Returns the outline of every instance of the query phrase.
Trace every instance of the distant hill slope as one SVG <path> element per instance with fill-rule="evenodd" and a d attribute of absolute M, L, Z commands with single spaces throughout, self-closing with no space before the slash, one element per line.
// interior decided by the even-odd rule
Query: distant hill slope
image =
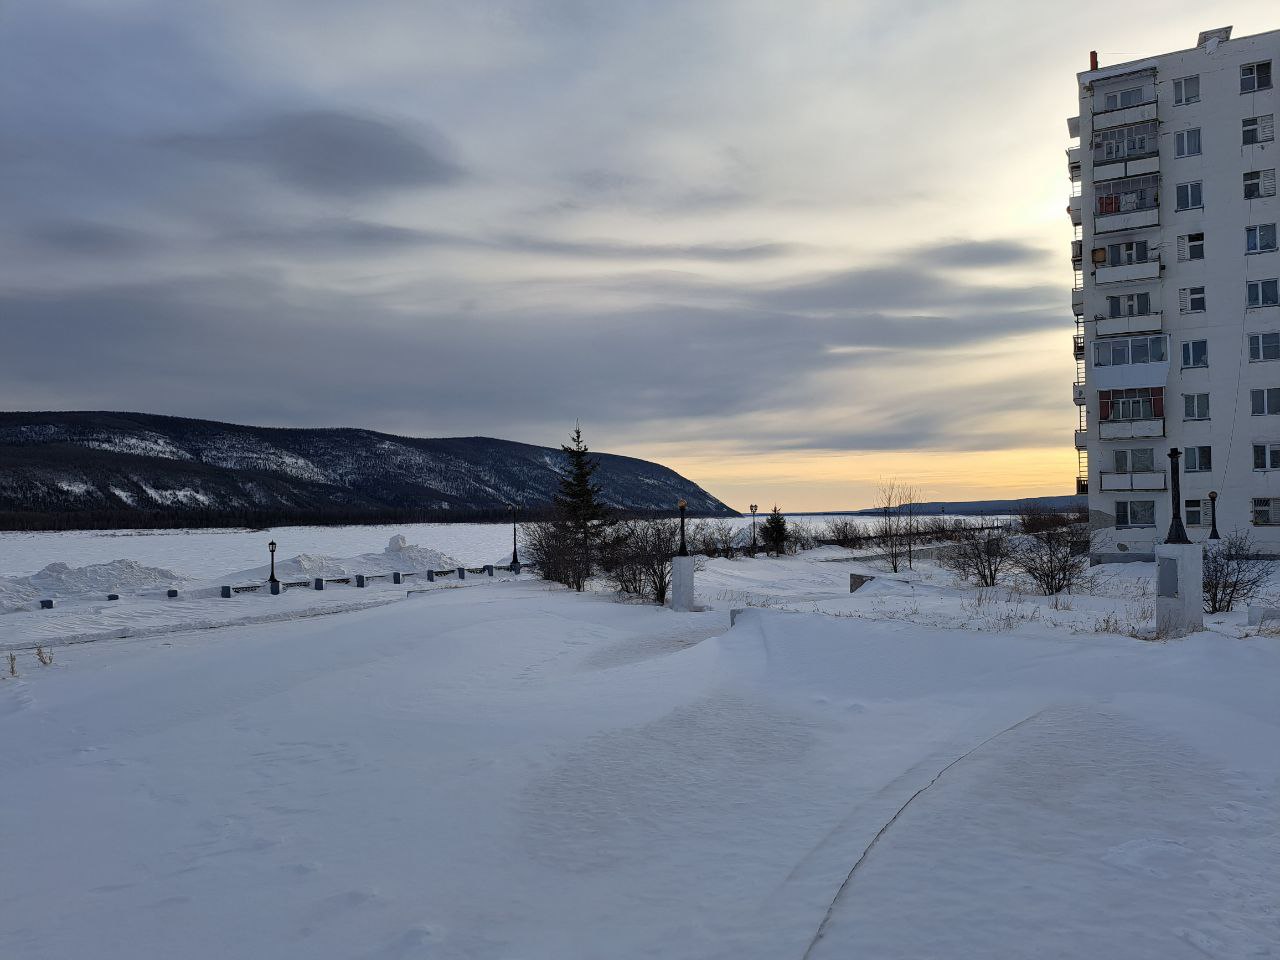
<path fill-rule="evenodd" d="M 565 459 L 559 449 L 481 437 L 430 439 L 404 437 L 358 429 L 300 429 L 266 428 L 147 414 L 96 412 L 0 413 L 0 526 L 140 526 L 248 523 L 323 522 L 498 517 L 511 502 L 533 511 L 547 506 L 556 490 Z M 731 508 L 665 466 L 634 458 L 599 453 L 598 479 L 606 503 L 624 511 L 672 510 L 682 497 L 693 515 L 733 515 Z"/>
<path fill-rule="evenodd" d="M 1082 495 L 1059 495 L 1054 496 L 978 501 L 965 501 L 947 502 L 937 501 L 912 504 L 910 512 L 923 515 L 953 514 L 971 516 L 1016 514 L 1022 508 L 1033 503 L 1057 510 L 1068 510 L 1087 506 L 1088 498 Z M 874 515 L 881 512 L 881 508 L 867 508 L 849 512 L 853 515 Z"/>

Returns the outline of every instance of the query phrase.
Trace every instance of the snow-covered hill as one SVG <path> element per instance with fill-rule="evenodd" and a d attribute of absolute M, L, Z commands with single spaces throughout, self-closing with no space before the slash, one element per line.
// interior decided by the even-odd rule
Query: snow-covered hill
<path fill-rule="evenodd" d="M 134 413 L 0 413 L 0 513 L 72 514 L 89 521 L 86 525 L 128 525 L 131 516 L 152 514 L 203 522 L 229 515 L 265 522 L 293 517 L 357 519 L 413 512 L 455 516 L 502 511 L 511 503 L 527 507 L 545 506 L 556 490 L 565 458 L 558 449 L 481 437 L 433 439 L 403 437 L 356 429 L 276 429 Z M 607 503 L 624 510 L 670 510 L 683 497 L 694 514 L 731 514 L 729 507 L 665 466 L 633 458 L 600 453 L 598 478 Z"/>

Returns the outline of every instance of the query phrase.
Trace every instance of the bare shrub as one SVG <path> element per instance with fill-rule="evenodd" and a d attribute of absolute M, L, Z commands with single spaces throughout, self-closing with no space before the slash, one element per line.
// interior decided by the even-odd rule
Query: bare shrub
<path fill-rule="evenodd" d="M 1230 612 L 1236 603 L 1247 601 L 1255 596 L 1270 578 L 1274 563 L 1260 555 L 1246 531 L 1235 531 L 1205 550 L 1203 564 L 1204 610 L 1210 613 Z"/>
<path fill-rule="evenodd" d="M 687 545 L 690 553 L 713 557 L 732 558 L 740 545 L 742 533 L 732 522 L 726 519 L 706 519 L 694 521 L 687 529 Z"/>
<path fill-rule="evenodd" d="M 571 538 L 567 537 L 561 524 L 549 521 L 521 524 L 521 550 L 527 560 L 536 566 L 539 574 L 545 580 L 567 584 L 572 582 L 578 557 L 576 545 Z"/>
<path fill-rule="evenodd" d="M 35 655 L 39 663 L 44 666 L 52 665 L 53 657 L 51 653 L 45 650 L 42 645 L 37 645 L 35 651 Z"/>
<path fill-rule="evenodd" d="M 8 653 L 9 673 L 9 677 L 16 677 L 18 676 L 16 668 L 17 657 L 15 652 Z"/>
<path fill-rule="evenodd" d="M 666 602 L 670 587 L 672 559 L 679 547 L 679 521 L 674 519 L 633 519 L 618 522 L 612 528 L 601 549 L 601 560 L 607 576 L 616 589 L 622 593 L 637 596 L 661 605 Z"/>
<path fill-rule="evenodd" d="M 811 525 L 803 522 L 793 521 L 788 524 L 785 547 L 787 552 L 794 555 L 797 551 L 815 549 L 818 545 L 818 538 Z"/>
<path fill-rule="evenodd" d="M 940 565 L 967 580 L 972 580 L 985 587 L 996 586 L 1012 559 L 1014 552 L 1009 534 L 1005 528 L 979 529 L 966 525 L 963 530 L 952 530 L 952 535 L 957 539 L 953 545 L 940 552 L 938 558 Z"/>
<path fill-rule="evenodd" d="M 847 548 L 858 549 L 866 544 L 868 537 L 864 527 L 857 519 L 850 517 L 834 517 L 828 521 L 822 533 L 822 539 L 832 542 L 836 545 Z"/>
<path fill-rule="evenodd" d="M 1043 526 L 1037 533 L 1019 538 L 1013 548 L 1012 565 L 1030 578 L 1043 595 L 1050 596 L 1064 591 L 1070 592 L 1087 572 L 1089 536 L 1087 528 L 1078 524 Z"/>

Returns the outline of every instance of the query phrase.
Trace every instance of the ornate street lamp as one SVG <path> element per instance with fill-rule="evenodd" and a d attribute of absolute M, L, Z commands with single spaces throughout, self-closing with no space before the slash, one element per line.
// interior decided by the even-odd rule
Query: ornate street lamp
<path fill-rule="evenodd" d="M 1165 542 L 1171 544 L 1187 544 L 1191 542 L 1188 537 L 1183 523 L 1181 511 L 1179 462 L 1181 455 L 1181 450 L 1176 447 L 1172 447 L 1168 454 L 1170 461 L 1172 509 L 1172 517 L 1168 533 Z"/>
<path fill-rule="evenodd" d="M 268 545 L 270 556 L 270 574 L 268 583 L 275 584 L 279 582 L 276 576 L 274 568 L 274 558 L 277 548 L 276 542 L 273 539 Z"/>
<path fill-rule="evenodd" d="M 751 530 L 751 543 L 752 555 L 754 556 L 757 550 L 756 533 L 756 516 L 758 508 L 758 504 L 752 503 L 749 508 L 752 517 Z"/>
<path fill-rule="evenodd" d="M 685 499 L 680 499 L 678 503 L 680 518 L 680 543 L 678 555 L 683 557 L 688 555 L 685 532 L 685 517 L 687 505 Z"/>
<path fill-rule="evenodd" d="M 517 549 L 517 517 L 518 507 L 513 504 L 508 506 L 511 514 L 513 529 L 513 549 L 511 563 L 513 571 L 520 563 L 518 556 Z"/>
<path fill-rule="evenodd" d="M 1208 539 L 1217 540 L 1220 538 L 1216 522 L 1216 503 L 1218 496 L 1217 491 L 1210 491 L 1208 495 L 1210 500 L 1211 522 L 1211 530 Z"/>

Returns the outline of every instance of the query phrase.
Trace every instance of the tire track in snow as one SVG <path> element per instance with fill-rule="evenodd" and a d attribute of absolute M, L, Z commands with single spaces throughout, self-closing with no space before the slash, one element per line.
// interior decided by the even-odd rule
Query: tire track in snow
<path fill-rule="evenodd" d="M 908 807 L 914 801 L 936 784 L 947 771 L 994 741 L 1038 718 L 1050 708 L 1045 707 L 988 737 L 969 750 L 949 762 L 927 783 L 914 792 L 880 828 L 867 845 L 853 865 L 831 901 L 822 920 L 803 953 L 801 960 L 810 960 L 813 952 L 821 940 L 838 906 L 852 882 L 853 878 L 872 850 Z"/>

